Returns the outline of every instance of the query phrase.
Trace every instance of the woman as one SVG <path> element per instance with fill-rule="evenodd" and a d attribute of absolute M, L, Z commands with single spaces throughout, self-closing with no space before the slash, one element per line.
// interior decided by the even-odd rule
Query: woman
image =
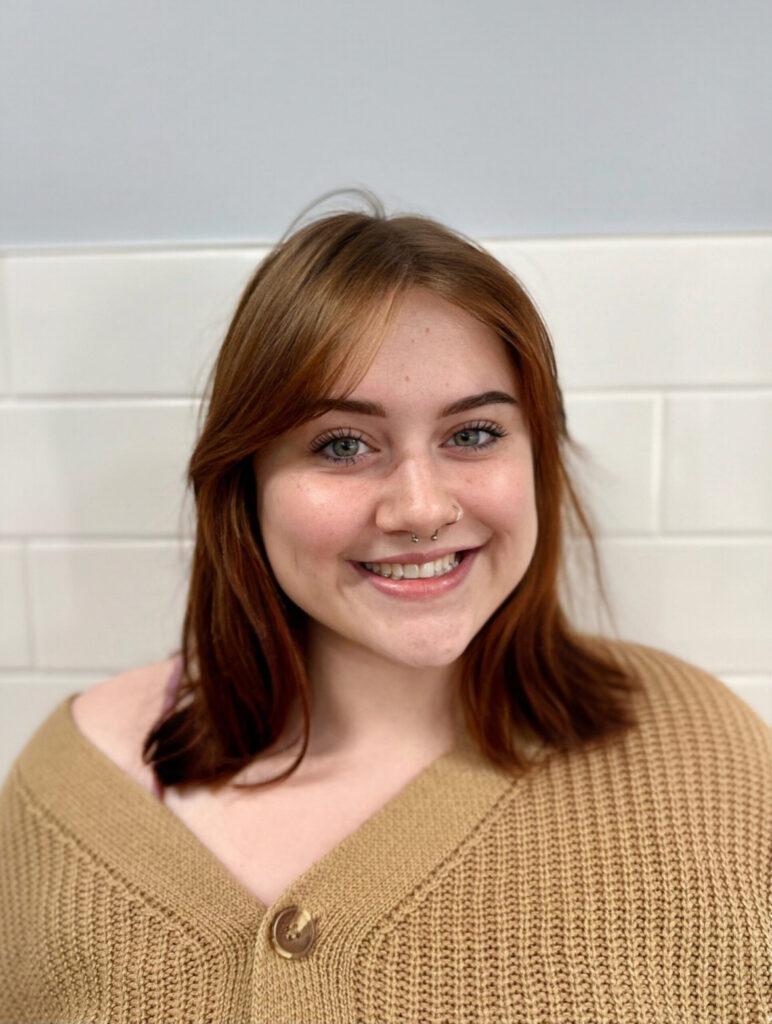
<path fill-rule="evenodd" d="M 375 200 L 372 212 L 328 214 L 287 235 L 261 264 L 242 296 L 215 365 L 206 419 L 188 468 L 197 508 L 196 540 L 179 656 L 134 669 L 64 702 L 40 728 L 15 763 L 0 797 L 0 1015 L 3 1020 L 134 1021 L 548 1021 L 552 1022 L 759 1021 L 772 1012 L 772 730 L 719 680 L 665 652 L 572 629 L 558 596 L 565 528 L 578 522 L 595 552 L 592 531 L 565 463 L 571 448 L 549 335 L 531 300 L 512 274 L 476 244 L 424 217 L 386 215 Z"/>

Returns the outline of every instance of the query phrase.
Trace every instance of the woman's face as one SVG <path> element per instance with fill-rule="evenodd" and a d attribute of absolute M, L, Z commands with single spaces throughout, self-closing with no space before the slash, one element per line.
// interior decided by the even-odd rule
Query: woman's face
<path fill-rule="evenodd" d="M 380 404 L 386 416 L 331 411 L 286 433 L 263 451 L 255 464 L 259 518 L 267 555 L 281 589 L 309 616 L 308 629 L 324 631 L 325 644 L 362 646 L 390 661 L 415 667 L 449 665 L 457 660 L 486 621 L 521 581 L 531 560 L 538 534 L 531 446 L 519 404 L 496 402 L 441 417 L 443 407 L 469 396 L 497 390 L 518 400 L 517 374 L 499 337 L 469 314 L 424 289 L 413 289 L 399 308 L 374 363 L 349 398 Z M 355 563 L 385 561 L 400 555 L 436 554 L 479 547 L 459 584 L 443 593 L 410 599 L 381 591 Z M 488 427 L 505 434 L 497 439 Z M 429 539 L 439 526 L 438 541 Z M 332 429 L 337 436 L 324 442 Z M 420 539 L 412 544 L 411 531 Z"/>

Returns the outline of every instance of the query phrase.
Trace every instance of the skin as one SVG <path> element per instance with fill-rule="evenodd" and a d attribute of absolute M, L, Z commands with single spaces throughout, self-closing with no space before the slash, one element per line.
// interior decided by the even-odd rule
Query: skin
<path fill-rule="evenodd" d="M 402 303 L 374 363 L 350 397 L 381 402 L 388 414 L 386 419 L 360 414 L 329 412 L 284 434 L 255 460 L 259 519 L 269 560 L 281 588 L 308 616 L 308 664 L 312 698 L 308 762 L 354 763 L 372 759 L 429 758 L 451 747 L 463 722 L 451 696 L 462 653 L 487 620 L 515 588 L 528 568 L 536 544 L 537 524 L 531 444 L 520 405 L 492 404 L 440 420 L 439 409 L 455 399 L 497 388 L 518 398 L 517 372 L 501 339 L 467 312 L 424 289 L 412 289 Z M 410 603 L 380 593 L 348 563 L 407 553 L 483 546 L 466 581 L 446 595 Z M 318 454 L 310 453 L 316 439 L 335 428 L 352 428 L 363 442 L 334 440 Z M 481 428 L 458 434 L 476 421 L 490 421 L 508 433 L 485 450 L 470 450 L 494 437 Z M 340 456 L 340 464 L 328 463 L 323 454 Z M 358 457 L 353 466 L 341 461 L 350 454 Z M 439 525 L 439 541 L 428 539 Z M 454 504 L 463 511 L 457 524 Z M 411 530 L 421 538 L 412 545 Z"/>

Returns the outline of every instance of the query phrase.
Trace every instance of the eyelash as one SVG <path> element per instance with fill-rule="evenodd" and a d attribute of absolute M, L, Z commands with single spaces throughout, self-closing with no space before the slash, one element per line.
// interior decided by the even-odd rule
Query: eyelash
<path fill-rule="evenodd" d="M 340 457 L 322 453 L 323 449 L 332 441 L 338 439 L 356 440 L 365 443 L 364 438 L 355 430 L 351 428 L 336 428 L 323 435 L 312 444 L 311 450 L 312 454 L 322 454 L 322 457 L 328 461 L 339 465 L 356 463 L 363 456 L 348 456 Z M 492 434 L 494 439 L 475 446 L 467 447 L 455 445 L 465 451 L 477 451 L 488 448 L 496 444 L 499 438 L 507 436 L 507 432 L 495 424 L 488 421 L 477 421 L 457 429 L 452 436 L 467 431 L 482 431 Z"/>

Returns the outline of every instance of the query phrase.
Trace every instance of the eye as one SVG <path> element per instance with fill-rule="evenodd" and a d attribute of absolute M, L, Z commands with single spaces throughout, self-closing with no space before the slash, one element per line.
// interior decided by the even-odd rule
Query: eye
<path fill-rule="evenodd" d="M 358 456 L 338 456 L 327 454 L 322 450 L 333 443 L 349 442 L 349 448 L 353 449 L 356 444 L 366 444 L 361 435 L 351 428 L 337 428 L 327 433 L 313 443 L 311 449 L 312 453 L 319 454 L 328 461 L 341 464 L 350 464 L 358 461 Z"/>
<path fill-rule="evenodd" d="M 354 464 L 364 457 L 358 454 L 340 455 L 327 454 L 323 450 L 334 443 L 347 442 L 350 450 L 358 444 L 367 444 L 359 432 L 352 428 L 343 427 L 331 430 L 313 442 L 310 449 L 313 454 L 321 454 L 325 460 L 339 465 Z M 490 440 L 472 445 L 456 444 L 451 446 L 474 452 L 489 448 L 497 444 L 499 438 L 506 436 L 508 432 L 496 424 L 486 421 L 478 421 L 459 428 L 451 435 L 454 439 L 463 435 L 486 433 L 492 435 Z"/>
<path fill-rule="evenodd" d="M 507 432 L 493 423 L 487 422 L 477 422 L 461 428 L 454 432 L 453 437 L 471 434 L 487 433 L 493 435 L 493 440 L 469 446 L 463 445 L 454 445 L 454 447 L 469 447 L 469 449 L 475 451 L 483 448 L 487 448 L 497 443 L 498 439 L 506 435 Z"/>

